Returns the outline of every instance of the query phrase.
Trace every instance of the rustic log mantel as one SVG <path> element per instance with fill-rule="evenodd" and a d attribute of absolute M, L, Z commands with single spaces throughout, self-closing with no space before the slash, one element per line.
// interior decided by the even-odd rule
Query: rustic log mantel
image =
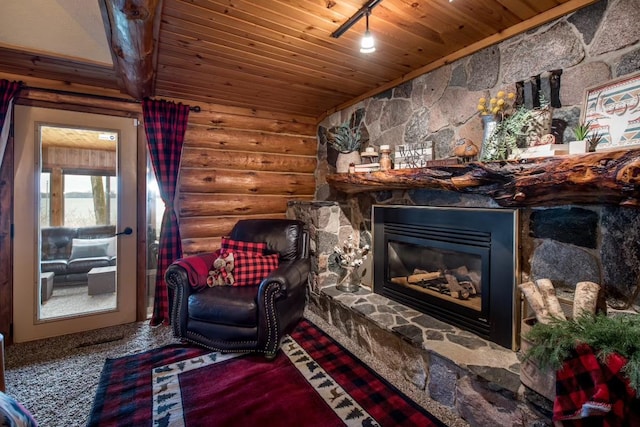
<path fill-rule="evenodd" d="M 516 161 L 477 162 L 455 165 L 349 174 L 332 174 L 327 177 L 328 183 L 338 190 L 350 194 L 366 192 L 403 189 L 439 189 L 492 197 L 500 206 L 507 207 L 540 206 L 575 204 L 617 204 L 623 206 L 640 207 L 640 148 L 621 151 L 609 151 L 584 154 L 549 157 Z"/>

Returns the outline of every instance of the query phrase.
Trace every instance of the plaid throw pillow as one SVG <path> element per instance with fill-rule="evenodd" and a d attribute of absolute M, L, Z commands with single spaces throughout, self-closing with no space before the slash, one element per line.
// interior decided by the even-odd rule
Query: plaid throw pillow
<path fill-rule="evenodd" d="M 221 250 L 224 252 L 235 252 L 237 251 L 242 252 L 253 253 L 261 255 L 265 253 L 267 247 L 266 243 L 260 242 L 249 242 L 239 241 L 233 240 L 227 237 L 222 237 L 221 244 Z"/>
<path fill-rule="evenodd" d="M 262 280 L 278 267 L 279 263 L 278 254 L 264 255 L 259 255 L 254 253 L 244 252 L 235 252 L 235 266 L 233 273 L 235 281 L 234 286 L 252 286 L 259 285 Z"/>

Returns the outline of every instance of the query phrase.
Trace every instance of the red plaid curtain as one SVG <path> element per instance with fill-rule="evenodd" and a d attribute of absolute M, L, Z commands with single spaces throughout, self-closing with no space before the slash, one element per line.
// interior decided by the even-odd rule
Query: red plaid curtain
<path fill-rule="evenodd" d="M 16 82 L 11 82 L 4 80 L 0 80 L 0 130 L 2 130 L 4 123 L 9 107 L 11 101 L 20 89 L 22 83 Z M 1 166 L 3 159 L 7 141 L 5 139 L 3 134 L 0 143 L 0 166 Z"/>
<path fill-rule="evenodd" d="M 165 209 L 160 232 L 158 258 L 153 315 L 151 321 L 151 325 L 170 324 L 168 289 L 163 277 L 168 266 L 175 260 L 182 257 L 181 241 L 177 219 L 173 204 L 177 182 L 184 136 L 187 124 L 189 112 L 189 106 L 161 100 L 159 101 L 145 99 L 142 105 L 143 109 L 144 123 L 151 160 L 162 199 L 165 205 Z"/>

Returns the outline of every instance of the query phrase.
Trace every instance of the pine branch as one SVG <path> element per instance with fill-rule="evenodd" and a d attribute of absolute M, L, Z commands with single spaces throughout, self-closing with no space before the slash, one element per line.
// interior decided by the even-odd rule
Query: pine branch
<path fill-rule="evenodd" d="M 604 363 L 609 355 L 616 353 L 626 358 L 628 361 L 623 370 L 624 375 L 629 379 L 630 385 L 636 392 L 640 391 L 640 316 L 633 314 L 622 314 L 614 316 L 586 314 L 576 319 L 568 320 L 554 320 L 548 324 L 538 323 L 524 336 L 534 344 L 525 355 L 525 360 L 530 358 L 538 363 L 541 368 L 557 370 L 561 368 L 563 362 L 580 343 L 586 343 L 593 349 L 600 361 Z"/>

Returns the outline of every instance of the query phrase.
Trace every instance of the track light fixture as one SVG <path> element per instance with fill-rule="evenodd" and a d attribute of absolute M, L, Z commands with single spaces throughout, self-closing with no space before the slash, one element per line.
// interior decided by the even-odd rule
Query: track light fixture
<path fill-rule="evenodd" d="M 366 13 L 366 29 L 363 37 L 361 41 L 361 45 L 360 52 L 363 53 L 371 53 L 375 51 L 375 43 L 374 39 L 369 30 L 369 18 L 370 12 L 369 9 Z"/>
<path fill-rule="evenodd" d="M 382 2 L 382 0 L 368 0 L 353 16 L 345 21 L 338 29 L 331 33 L 331 37 L 336 38 L 336 39 L 342 35 L 357 22 L 365 15 L 367 19 L 367 31 L 365 32 L 365 36 L 369 34 L 369 16 L 371 13 L 371 9 L 372 9 Z"/>

